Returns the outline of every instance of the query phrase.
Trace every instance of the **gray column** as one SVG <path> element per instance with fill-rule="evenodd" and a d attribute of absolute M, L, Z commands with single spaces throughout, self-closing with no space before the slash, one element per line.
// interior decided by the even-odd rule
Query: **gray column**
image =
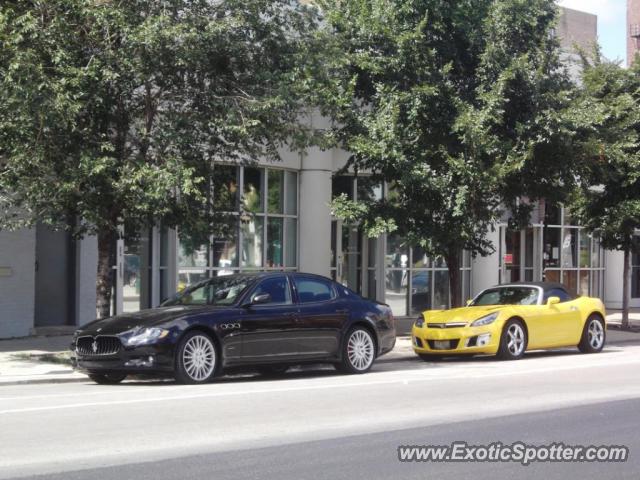
<path fill-rule="evenodd" d="M 97 317 L 96 312 L 96 284 L 97 274 L 98 252 L 97 237 L 93 236 L 88 236 L 76 242 L 76 287 L 75 316 L 78 325 L 83 325 L 93 320 Z"/>
<path fill-rule="evenodd" d="M 299 237 L 299 271 L 329 276 L 330 272 L 331 224 L 331 213 L 329 205 L 331 199 L 332 181 L 331 183 L 333 161 L 331 151 L 323 151 L 316 148 L 309 150 L 308 155 L 302 159 L 302 168 L 300 172 L 299 215 L 300 232 Z"/>

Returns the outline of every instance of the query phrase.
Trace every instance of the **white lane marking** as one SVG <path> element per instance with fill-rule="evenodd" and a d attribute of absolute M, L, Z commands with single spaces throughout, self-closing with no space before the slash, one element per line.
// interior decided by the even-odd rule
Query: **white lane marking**
<path fill-rule="evenodd" d="M 460 375 L 449 375 L 445 377 L 439 377 L 428 376 L 408 378 L 325 384 L 318 384 L 273 388 L 260 388 L 221 392 L 212 392 L 199 394 L 166 396 L 102 402 L 90 402 L 32 407 L 0 410 L 0 415 L 25 413 L 105 406 L 125 405 L 196 399 L 248 395 L 335 389 L 341 388 L 374 386 L 398 384 L 407 385 L 414 383 L 431 381 L 435 379 L 448 381 L 453 380 L 466 379 L 472 381 L 478 379 L 516 375 L 534 374 L 582 369 L 597 368 L 636 364 L 640 364 L 640 359 L 626 360 L 620 359 L 620 361 L 595 364 L 575 365 L 563 367 L 553 366 L 523 370 L 515 370 L 503 372 L 479 373 L 474 371 L 472 376 L 467 373 Z"/>

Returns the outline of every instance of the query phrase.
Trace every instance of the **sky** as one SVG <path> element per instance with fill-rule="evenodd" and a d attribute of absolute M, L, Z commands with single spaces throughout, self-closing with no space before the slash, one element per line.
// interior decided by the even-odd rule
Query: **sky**
<path fill-rule="evenodd" d="M 595 14 L 598 16 L 598 28 L 599 42 L 603 50 L 605 57 L 612 60 L 618 59 L 626 62 L 626 0 L 559 0 L 558 3 L 562 6 Z"/>

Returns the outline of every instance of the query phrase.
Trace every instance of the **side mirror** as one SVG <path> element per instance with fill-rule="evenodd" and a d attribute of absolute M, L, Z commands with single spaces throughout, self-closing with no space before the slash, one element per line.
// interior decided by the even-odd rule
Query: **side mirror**
<path fill-rule="evenodd" d="M 472 299 L 468 299 L 466 302 L 466 305 L 469 306 L 471 305 L 473 301 Z"/>
<path fill-rule="evenodd" d="M 547 301 L 547 306 L 556 305 L 554 304 L 559 304 L 561 300 L 560 299 L 560 298 L 556 296 L 551 296 L 553 297 L 549 297 Z"/>
<path fill-rule="evenodd" d="M 263 293 L 265 294 L 259 294 L 254 296 L 251 300 L 250 305 L 255 305 L 266 304 L 271 302 L 271 295 L 267 293 Z"/>

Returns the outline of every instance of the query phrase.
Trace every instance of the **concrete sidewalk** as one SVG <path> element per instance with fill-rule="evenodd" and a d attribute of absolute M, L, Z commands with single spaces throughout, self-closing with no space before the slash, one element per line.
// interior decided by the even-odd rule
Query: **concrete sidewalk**
<path fill-rule="evenodd" d="M 58 383 L 87 381 L 86 375 L 74 372 L 69 362 L 70 354 L 69 347 L 72 337 L 68 335 L 59 336 L 41 336 L 16 339 L 0 340 L 0 386 L 7 385 L 38 383 Z M 621 316 L 619 312 L 613 312 L 607 316 L 608 330 L 607 345 L 621 345 L 635 343 L 640 343 L 640 313 L 634 312 L 631 317 L 632 331 L 620 331 L 620 324 Z M 417 358 L 414 354 L 411 345 L 410 337 L 406 335 L 406 328 L 399 331 L 403 335 L 398 337 L 394 350 L 386 355 L 380 358 L 380 362 L 411 361 Z"/>

